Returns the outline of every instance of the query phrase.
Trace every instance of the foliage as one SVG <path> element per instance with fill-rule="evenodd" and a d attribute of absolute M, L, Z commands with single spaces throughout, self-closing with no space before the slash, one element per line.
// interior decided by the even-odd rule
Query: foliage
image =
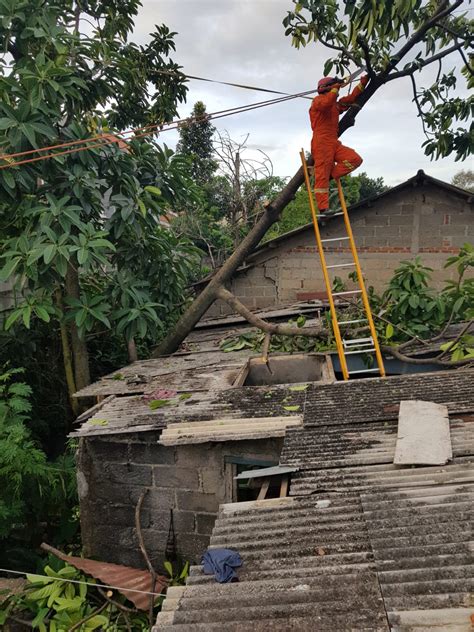
<path fill-rule="evenodd" d="M 72 538 L 77 528 L 77 521 L 72 517 L 71 510 L 76 503 L 75 478 L 72 455 L 67 453 L 51 462 L 35 440 L 28 426 L 31 410 L 31 387 L 17 379 L 24 369 L 5 369 L 0 374 L 0 535 L 1 548 L 0 561 L 12 564 L 30 564 L 34 556 L 34 549 L 46 534 L 56 542 Z M 27 561 L 21 547 L 26 545 L 30 550 Z"/>
<path fill-rule="evenodd" d="M 301 336 L 272 335 L 269 350 L 271 352 L 286 352 L 290 353 L 301 352 L 319 352 L 328 350 L 331 346 L 327 334 L 322 333 L 321 337 L 308 337 L 302 333 Z M 255 351 L 261 351 L 265 337 L 265 333 L 260 331 L 251 331 L 240 335 L 223 339 L 220 344 L 221 351 L 227 352 L 238 351 L 244 349 L 249 349 Z M 289 325 L 295 326 L 303 328 L 306 322 L 306 317 L 301 315 L 295 320 L 291 318 L 288 322 Z"/>
<path fill-rule="evenodd" d="M 175 570 L 172 563 L 169 561 L 164 561 L 164 567 L 167 572 L 169 576 L 169 586 L 179 586 L 184 585 L 189 574 L 189 561 L 186 561 L 181 570 L 179 568 Z"/>
<path fill-rule="evenodd" d="M 419 256 L 410 261 L 401 261 L 382 296 L 377 295 L 372 287 L 367 288 L 374 318 L 374 322 L 381 342 L 394 345 L 416 338 L 430 338 L 449 324 L 474 318 L 474 278 L 463 278 L 468 269 L 474 266 L 474 246 L 465 243 L 458 254 L 448 259 L 445 267 L 456 266 L 459 278 L 455 281 L 447 281 L 441 293 L 429 287 L 431 269 L 422 264 Z M 304 336 L 271 336 L 270 352 L 320 352 L 335 350 L 330 311 L 325 311 L 326 327 L 318 337 Z M 240 335 L 223 339 L 220 344 L 221 351 L 229 352 L 243 350 L 261 351 L 266 334 L 259 330 L 253 330 Z M 473 337 L 465 335 L 450 349 L 452 361 L 471 357 Z M 363 309 L 361 302 L 357 300 L 343 308 L 338 308 L 339 321 L 350 321 L 360 319 Z M 344 338 L 360 337 L 360 331 L 355 324 L 344 327 Z M 336 276 L 333 281 L 333 291 L 345 291 L 347 287 L 346 281 Z M 296 321 L 290 320 L 289 324 L 303 327 L 307 318 L 301 314 Z M 348 281 L 356 282 L 356 272 L 348 274 Z M 363 358 L 368 367 L 373 359 L 370 355 Z M 441 346 L 441 350 L 447 350 L 450 344 Z M 376 317 L 383 314 L 383 318 Z"/>
<path fill-rule="evenodd" d="M 461 247 L 459 254 L 448 258 L 444 268 L 455 266 L 458 273 L 458 277 L 456 281 L 447 281 L 445 288 L 443 290 L 443 298 L 446 302 L 448 312 L 453 314 L 455 320 L 464 319 L 470 319 L 474 318 L 474 277 L 472 276 L 465 278 L 465 274 L 470 268 L 474 268 L 474 245 L 467 243 Z"/>
<path fill-rule="evenodd" d="M 467 12 L 458 11 L 464 0 L 438 2 L 421 0 L 389 0 L 382 2 L 363 0 L 338 1 L 332 0 L 323 3 L 318 0 L 293 0 L 293 9 L 288 12 L 283 24 L 295 47 L 305 46 L 312 41 L 320 43 L 338 54 L 328 59 L 324 67 L 324 75 L 335 73 L 343 77 L 354 63 L 358 67 L 366 67 L 371 80 L 368 89 L 369 96 L 384 84 L 402 77 L 411 77 L 413 94 L 427 138 L 424 144 L 425 154 L 436 158 L 454 154 L 457 160 L 466 158 L 473 150 L 472 131 L 469 131 L 469 121 L 472 115 L 473 95 L 463 98 L 461 93 L 453 94 L 461 82 L 472 88 L 473 73 L 470 49 L 472 42 L 471 25 Z M 417 89 L 416 78 L 423 77 L 423 69 L 436 61 L 439 69 L 437 79 L 429 88 Z M 443 67 L 444 60 L 456 55 L 463 66 L 460 79 Z"/>
<path fill-rule="evenodd" d="M 446 311 L 446 305 L 441 296 L 428 287 L 428 283 L 432 269 L 423 265 L 419 256 L 410 261 L 402 261 L 400 266 L 395 271 L 381 300 L 386 306 L 385 318 L 395 326 L 399 325 L 410 334 L 425 337 L 442 326 L 445 321 Z"/>
<path fill-rule="evenodd" d="M 451 184 L 471 192 L 474 192 L 474 171 L 470 169 L 462 170 L 456 173 L 451 180 Z"/>
<path fill-rule="evenodd" d="M 0 605 L 0 623 L 5 624 L 11 616 L 29 620 L 34 628 L 42 632 L 60 632 L 71 629 L 74 625 L 82 632 L 90 632 L 97 630 L 120 632 L 132 629 L 144 632 L 150 628 L 146 614 L 130 607 L 130 603 L 119 594 L 113 594 L 112 601 L 106 601 L 94 586 L 96 582 L 73 567 L 51 556 L 39 575 L 28 575 L 26 586 L 21 594 L 8 597 Z"/>
<path fill-rule="evenodd" d="M 209 115 L 206 112 L 206 105 L 201 101 L 197 101 L 194 106 L 190 118 L 178 126 L 180 139 L 176 149 L 178 153 L 189 158 L 190 172 L 195 181 L 202 185 L 207 184 L 218 166 L 213 156 L 213 136 L 216 128 L 210 123 Z"/>
<path fill-rule="evenodd" d="M 302 185 L 296 194 L 295 199 L 289 203 L 282 213 L 279 221 L 272 225 L 266 234 L 263 240 L 265 242 L 311 222 L 311 214 L 309 206 L 308 196 L 305 185 Z M 356 176 L 349 175 L 342 178 L 341 181 L 347 205 L 349 206 L 359 201 L 380 193 L 387 189 L 383 182 L 383 178 L 371 178 L 364 172 Z M 330 187 L 330 202 L 331 208 L 335 208 L 339 206 L 337 187 L 335 182 L 331 180 Z"/>
<path fill-rule="evenodd" d="M 451 341 L 440 345 L 440 349 L 450 354 L 451 361 L 454 362 L 471 358 L 474 360 L 474 335 L 464 334 L 454 345 Z"/>
<path fill-rule="evenodd" d="M 116 3 L 26 0 L 6 6 L 0 28 L 0 37 L 4 45 L 2 76 L 0 83 L 0 148 L 8 154 L 28 151 L 60 142 L 73 142 L 93 136 L 107 140 L 109 144 L 93 143 L 85 152 L 80 144 L 67 155 L 17 165 L 10 158 L 0 174 L 0 220 L 3 266 L 0 277 L 14 284 L 18 302 L 6 322 L 6 329 L 30 327 L 35 320 L 47 323 L 56 336 L 59 324 L 67 333 L 61 337 L 65 362 L 70 355 L 67 346 L 71 343 L 76 384 L 68 383 L 70 392 L 86 383 L 89 375 L 77 369 L 87 361 L 86 335 L 98 330 L 111 329 L 124 340 L 155 339 L 178 314 L 195 253 L 185 238 L 180 240 L 160 227 L 160 217 L 198 194 L 189 178 L 188 162 L 165 147 L 135 137 L 126 144 L 112 134 L 114 127 L 160 123 L 170 120 L 186 93 L 183 77 L 168 56 L 174 49 L 173 35 L 165 26 L 157 27 L 146 47 L 128 41 L 139 4 L 136 0 Z M 94 25 L 91 35 L 80 31 L 84 24 Z M 149 98 L 150 87 L 155 93 Z"/>

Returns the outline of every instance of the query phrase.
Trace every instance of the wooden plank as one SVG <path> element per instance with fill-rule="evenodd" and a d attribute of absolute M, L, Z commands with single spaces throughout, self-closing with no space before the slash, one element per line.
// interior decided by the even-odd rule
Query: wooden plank
<path fill-rule="evenodd" d="M 405 400 L 400 403 L 397 440 L 394 459 L 394 465 L 442 465 L 452 459 L 452 451 L 448 411 L 447 406 L 419 400 Z"/>
<path fill-rule="evenodd" d="M 283 476 L 281 481 L 280 490 L 280 497 L 286 497 L 288 492 L 288 487 L 289 477 L 287 476 Z"/>
<path fill-rule="evenodd" d="M 270 478 L 268 478 L 263 480 L 260 490 L 257 500 L 264 500 L 266 496 L 269 486 L 270 482 Z"/>

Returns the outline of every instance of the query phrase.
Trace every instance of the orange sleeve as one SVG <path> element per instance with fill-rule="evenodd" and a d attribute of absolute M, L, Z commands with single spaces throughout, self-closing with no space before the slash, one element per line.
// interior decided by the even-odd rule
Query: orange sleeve
<path fill-rule="evenodd" d="M 353 104 L 357 99 L 363 90 L 364 88 L 360 82 L 349 95 L 338 100 L 338 105 L 342 106 L 342 109 L 346 108 Z"/>
<path fill-rule="evenodd" d="M 329 108 L 337 102 L 338 90 L 334 88 L 330 92 L 319 95 L 314 98 L 310 110 L 310 114 L 315 111 L 322 111 Z"/>

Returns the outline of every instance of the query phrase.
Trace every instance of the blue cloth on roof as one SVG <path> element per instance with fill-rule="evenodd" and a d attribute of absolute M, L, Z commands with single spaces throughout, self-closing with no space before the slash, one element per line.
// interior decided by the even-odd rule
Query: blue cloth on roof
<path fill-rule="evenodd" d="M 214 573 L 216 581 L 220 583 L 226 583 L 232 581 L 236 574 L 234 569 L 242 565 L 242 560 L 238 552 L 228 549 L 221 548 L 217 549 L 210 549 L 202 556 L 202 563 L 204 567 L 204 573 L 209 575 Z"/>

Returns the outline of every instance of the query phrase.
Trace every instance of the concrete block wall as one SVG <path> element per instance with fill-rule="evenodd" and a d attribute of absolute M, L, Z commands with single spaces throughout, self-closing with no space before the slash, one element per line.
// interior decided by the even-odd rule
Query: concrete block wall
<path fill-rule="evenodd" d="M 457 253 L 462 245 L 467 242 L 474 243 L 474 209 L 467 199 L 431 183 L 421 186 L 401 189 L 353 212 L 351 221 L 361 263 L 368 285 L 373 285 L 377 291 L 382 291 L 401 261 L 420 255 L 424 264 L 432 268 L 432 287 L 442 287 L 446 279 L 454 279 L 457 271 L 453 268 L 444 269 L 447 258 Z M 255 253 L 246 263 L 252 263 L 254 267 L 236 275 L 232 282 L 232 291 L 251 309 L 266 308 L 308 299 L 325 297 L 324 283 L 312 226 L 305 231 L 275 243 L 273 250 L 264 249 Z M 352 260 L 347 241 L 334 242 L 326 250 L 328 263 L 347 263 Z M 330 238 L 345 234 L 342 219 L 330 221 L 321 231 L 322 238 Z M 230 314 L 230 309 L 223 302 L 216 302 L 205 317 L 214 317 Z M 346 280 L 350 269 L 341 269 L 337 275 Z M 352 284 L 347 282 L 348 289 L 353 288 Z"/>
<path fill-rule="evenodd" d="M 147 550 L 153 562 L 159 567 L 164 562 L 172 509 L 178 554 L 183 559 L 198 563 L 202 554 L 206 550 L 220 503 L 232 501 L 232 473 L 225 460 L 233 457 L 253 459 L 260 461 L 278 462 L 284 439 L 271 439 L 200 444 L 187 446 L 169 447 L 158 444 L 159 432 L 149 432 L 127 435 L 81 439 L 77 461 L 79 494 L 81 505 L 81 526 L 85 554 L 106 561 L 140 567 L 145 567 L 139 550 L 135 524 L 135 509 L 141 494 L 147 490 L 141 513 L 142 532 Z"/>

